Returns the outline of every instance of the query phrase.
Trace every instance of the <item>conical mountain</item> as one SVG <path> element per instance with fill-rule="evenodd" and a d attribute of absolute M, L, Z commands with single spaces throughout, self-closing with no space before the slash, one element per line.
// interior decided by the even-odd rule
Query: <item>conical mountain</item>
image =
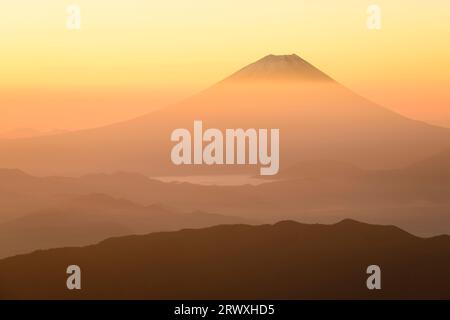
<path fill-rule="evenodd" d="M 186 128 L 193 132 L 193 120 L 202 120 L 204 129 L 217 128 L 223 131 L 228 128 L 280 128 L 280 166 L 288 167 L 302 161 L 322 159 L 347 162 L 363 168 L 389 168 L 403 166 L 433 155 L 450 145 L 450 130 L 411 120 L 360 97 L 296 55 L 282 56 L 270 55 L 248 66 L 206 90 L 180 103 L 150 113 L 135 119 L 100 128 L 50 136 L 0 142 L 0 167 L 14 167 L 36 174 L 79 174 L 120 170 L 138 172 L 151 175 L 176 175 L 237 172 L 259 173 L 259 166 L 197 166 L 176 166 L 171 162 L 170 153 L 175 143 L 170 141 L 171 132 L 178 128 Z"/>

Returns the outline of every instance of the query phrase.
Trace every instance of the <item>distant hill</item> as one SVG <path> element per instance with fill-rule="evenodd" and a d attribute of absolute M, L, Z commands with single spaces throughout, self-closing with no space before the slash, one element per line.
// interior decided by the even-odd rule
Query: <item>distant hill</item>
<path fill-rule="evenodd" d="M 362 169 L 356 166 L 344 162 L 323 160 L 316 160 L 314 161 L 303 161 L 291 166 L 283 168 L 277 175 L 260 177 L 260 178 L 271 180 L 303 179 L 348 179 L 363 178 L 370 174 L 371 171 Z"/>
<path fill-rule="evenodd" d="M 56 176 L 38 177 L 30 175 L 20 170 L 14 169 L 0 169 L 0 219 L 0 223 L 6 221 L 23 216 L 32 212 L 48 209 L 53 209 L 67 206 L 67 202 L 75 203 L 75 199 L 80 199 L 84 196 L 92 194 L 104 194 L 116 198 L 125 199 L 140 205 L 147 206 L 159 203 L 171 206 L 181 212 L 188 212 L 199 209 L 204 211 L 208 208 L 219 208 L 223 206 L 232 207 L 247 201 L 257 200 L 249 194 L 242 194 L 243 190 L 251 189 L 250 185 L 236 188 L 231 187 L 203 186 L 186 183 L 166 183 L 135 173 L 119 172 L 108 174 L 99 173 L 86 175 L 79 177 L 60 177 Z M 196 205 L 202 204 L 201 208 Z"/>
<path fill-rule="evenodd" d="M 205 229 L 158 233 L 109 239 L 96 245 L 80 248 L 68 248 L 54 249 L 0 260 L 0 299 L 226 299 L 446 299 L 450 299 L 450 237 L 444 236 L 426 239 L 415 237 L 395 227 L 370 225 L 350 220 L 345 220 L 333 225 L 309 225 L 286 221 L 271 225 L 251 226 L 243 225 L 218 226 Z M 66 289 L 66 267 L 72 264 L 78 264 L 82 270 L 82 291 L 70 291 Z M 373 264 L 381 266 L 381 291 L 366 289 L 367 267 Z"/>
<path fill-rule="evenodd" d="M 445 183 L 450 180 L 450 148 L 447 148 L 439 153 L 410 165 L 404 172 L 413 177 L 417 177 L 429 180 L 433 180 L 437 183 Z"/>
<path fill-rule="evenodd" d="M 160 205 L 142 206 L 127 200 L 113 198 L 103 194 L 92 194 L 72 199 L 53 208 L 41 209 L 24 216 L 0 224 L 0 258 L 33 251 L 39 249 L 69 246 L 78 246 L 96 243 L 109 237 L 148 233 L 158 231 L 168 231 L 189 228 L 199 228 L 222 224 L 251 223 L 251 220 L 247 219 L 195 211 L 188 213 L 182 213 L 168 209 Z"/>
<path fill-rule="evenodd" d="M 410 167 L 394 170 L 365 170 L 342 162 L 326 161 L 298 162 L 291 167 L 282 168 L 278 177 L 258 186 L 246 185 L 232 186 L 196 185 L 188 183 L 167 183 L 151 179 L 141 174 L 121 172 L 106 174 L 91 174 L 79 177 L 35 177 L 18 170 L 0 169 L 0 223 L 37 213 L 61 211 L 68 212 L 76 212 L 75 203 L 87 195 L 103 194 L 115 199 L 122 199 L 144 207 L 160 204 L 176 213 L 188 213 L 199 210 L 205 212 L 243 218 L 262 223 L 271 223 L 285 219 L 313 223 L 334 223 L 346 217 L 370 223 L 383 224 L 393 224 L 417 235 L 427 236 L 442 234 L 450 234 L 450 178 L 439 174 L 438 166 L 426 161 L 417 164 L 421 169 L 416 171 Z M 81 212 L 86 212 L 87 204 L 92 205 L 91 213 L 99 207 L 95 202 L 81 201 L 85 206 Z M 443 160 L 441 167 L 446 167 Z"/>
<path fill-rule="evenodd" d="M 0 139 L 17 139 L 34 137 L 60 134 L 69 132 L 68 130 L 56 129 L 44 131 L 31 128 L 15 128 L 17 129 L 13 129 L 6 131 L 0 132 Z"/>

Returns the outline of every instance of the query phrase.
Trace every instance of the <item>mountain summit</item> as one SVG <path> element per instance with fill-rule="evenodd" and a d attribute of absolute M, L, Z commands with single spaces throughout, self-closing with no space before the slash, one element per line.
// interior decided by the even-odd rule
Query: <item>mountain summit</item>
<path fill-rule="evenodd" d="M 243 68 L 230 76 L 227 80 L 245 80 L 249 81 L 277 79 L 277 80 L 302 81 L 334 81 L 330 77 L 297 55 L 296 54 L 286 55 L 275 55 L 271 54 L 266 56 L 259 60 Z"/>

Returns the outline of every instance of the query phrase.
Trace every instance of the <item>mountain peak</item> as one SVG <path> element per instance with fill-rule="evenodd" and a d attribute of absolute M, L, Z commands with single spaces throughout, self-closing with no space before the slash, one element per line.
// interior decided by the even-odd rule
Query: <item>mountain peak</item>
<path fill-rule="evenodd" d="M 304 60 L 296 54 L 284 55 L 278 55 L 270 54 L 266 56 L 257 61 L 258 62 L 266 61 L 271 62 L 283 61 L 292 62 L 304 62 Z"/>
<path fill-rule="evenodd" d="M 34 178 L 23 171 L 18 169 L 0 168 L 0 176 L 2 180 L 8 179 L 25 178 Z"/>
<path fill-rule="evenodd" d="M 330 77 L 297 55 L 296 54 L 284 55 L 278 55 L 270 54 L 251 64 L 243 68 L 229 77 L 228 80 L 248 80 L 252 81 L 257 80 L 275 80 L 304 81 L 333 81 Z"/>

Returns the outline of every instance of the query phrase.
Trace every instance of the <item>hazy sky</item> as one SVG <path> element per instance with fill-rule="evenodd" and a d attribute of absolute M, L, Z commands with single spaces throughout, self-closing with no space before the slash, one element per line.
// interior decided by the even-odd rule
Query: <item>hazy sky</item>
<path fill-rule="evenodd" d="M 193 1 L 99 0 L 75 0 L 71 1 L 51 0 L 16 0 L 2 2 L 0 17 L 0 106 L 1 110 L 0 131 L 21 127 L 30 127 L 43 129 L 60 128 L 72 129 L 99 125 L 131 117 L 186 95 L 203 89 L 247 64 L 268 54 L 297 54 L 351 89 L 381 104 L 415 118 L 450 126 L 450 4 L 449 0 L 407 1 L 323 0 L 319 1 L 283 0 L 197 0 Z M 366 25 L 368 5 L 377 3 L 382 11 L 382 30 L 369 30 Z M 68 4 L 78 4 L 81 9 L 81 30 L 66 29 L 67 9 Z"/>

